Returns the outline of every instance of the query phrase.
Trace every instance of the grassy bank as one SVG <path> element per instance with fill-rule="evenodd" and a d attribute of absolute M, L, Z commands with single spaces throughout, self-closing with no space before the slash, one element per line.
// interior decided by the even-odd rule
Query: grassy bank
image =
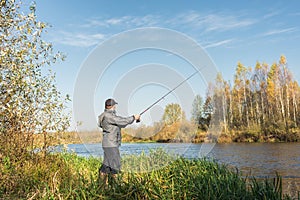
<path fill-rule="evenodd" d="M 127 128 L 122 131 L 122 141 L 123 143 L 162 142 L 175 142 L 179 143 L 182 142 L 195 143 L 212 142 L 223 143 L 244 142 L 248 143 L 259 142 L 300 142 L 300 129 L 292 129 L 287 133 L 276 129 L 272 130 L 267 134 L 263 133 L 260 129 L 256 127 L 246 128 L 242 130 L 231 130 L 226 132 L 216 133 L 208 133 L 208 131 L 204 131 L 196 128 L 189 122 L 185 122 L 183 123 L 177 123 L 167 126 L 157 125 L 163 127 L 143 126 L 136 128 Z M 84 143 L 98 143 L 102 141 L 102 133 L 99 129 L 94 131 L 53 133 L 48 134 L 49 138 L 48 144 L 50 145 Z M 34 136 L 34 142 L 36 147 L 43 145 L 43 134 L 38 134 Z"/>
<path fill-rule="evenodd" d="M 1 177 L 0 182 L 0 199 L 113 199 L 292 199 L 288 196 L 283 196 L 282 191 L 280 178 L 260 182 L 254 179 L 244 178 L 237 172 L 215 162 L 203 159 L 191 160 L 180 158 L 175 160 L 170 156 L 160 151 L 150 152 L 150 155 L 128 156 L 123 159 L 123 171 L 116 180 L 111 180 L 109 185 L 103 184 L 98 178 L 98 170 L 101 160 L 94 158 L 84 158 L 69 154 L 50 155 L 45 157 L 39 156 L 29 161 L 21 163 L 17 161 L 9 160 L 7 157 L 2 159 L 0 166 Z M 143 171 L 143 173 L 129 172 L 128 169 L 135 171 Z"/>
<path fill-rule="evenodd" d="M 122 141 L 127 142 L 146 141 L 148 140 L 158 142 L 190 142 L 195 143 L 212 142 L 223 143 L 244 142 L 248 143 L 259 142 L 300 142 L 300 128 L 292 128 L 287 131 L 281 128 L 277 128 L 272 126 L 265 130 L 261 130 L 261 128 L 256 126 L 245 127 L 237 129 L 223 129 L 219 132 L 217 132 L 199 129 L 193 124 L 187 121 L 179 122 L 167 126 L 161 125 L 156 125 L 159 127 L 149 126 L 143 126 L 136 129 L 132 128 L 127 128 L 122 132 L 123 136 Z"/>

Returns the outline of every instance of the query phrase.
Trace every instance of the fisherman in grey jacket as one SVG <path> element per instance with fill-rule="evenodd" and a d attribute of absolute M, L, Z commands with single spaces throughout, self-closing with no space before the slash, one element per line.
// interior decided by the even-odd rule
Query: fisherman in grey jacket
<path fill-rule="evenodd" d="M 99 170 L 102 177 L 103 175 L 107 184 L 107 174 L 111 174 L 114 176 L 120 171 L 121 165 L 121 159 L 119 149 L 120 144 L 121 146 L 121 128 L 125 128 L 127 125 L 131 124 L 136 120 L 140 119 L 140 115 L 135 115 L 128 117 L 122 117 L 116 115 L 116 104 L 119 104 L 113 99 L 107 99 L 105 102 L 105 109 L 103 113 L 98 117 L 98 123 L 99 127 L 101 127 L 103 131 L 103 135 L 102 146 L 104 153 L 104 159 L 102 164 Z"/>

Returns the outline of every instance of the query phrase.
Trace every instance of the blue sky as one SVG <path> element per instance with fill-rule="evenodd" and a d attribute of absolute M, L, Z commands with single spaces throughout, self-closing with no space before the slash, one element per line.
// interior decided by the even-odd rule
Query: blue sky
<path fill-rule="evenodd" d="M 256 61 L 264 62 L 271 64 L 279 60 L 280 55 L 284 54 L 287 58 L 288 66 L 293 73 L 296 80 L 300 81 L 299 55 L 300 45 L 300 2 L 296 0 L 286 1 L 261 1 L 257 0 L 249 1 L 188 1 L 170 0 L 162 1 L 154 0 L 150 1 L 138 0 L 117 1 L 113 0 L 107 1 L 98 0 L 80 1 L 76 0 L 72 1 L 51 0 L 51 1 L 37 1 L 37 13 L 39 20 L 48 22 L 51 26 L 44 38 L 52 42 L 56 49 L 63 52 L 67 55 L 66 61 L 58 63 L 53 66 L 57 76 L 58 87 L 64 93 L 73 94 L 76 78 L 82 63 L 98 44 L 121 32 L 137 28 L 148 27 L 158 27 L 171 29 L 182 33 L 192 38 L 200 44 L 211 58 L 226 80 L 232 80 L 236 65 L 239 61 L 246 66 L 255 66 Z M 162 55 L 155 52 L 148 51 L 143 54 L 145 64 L 156 61 Z M 102 98 L 112 95 L 106 90 L 96 92 L 95 96 Z M 157 97 L 165 92 L 162 90 L 157 93 L 149 88 L 145 92 L 153 91 L 149 96 Z M 132 63 L 135 58 L 128 56 L 127 61 L 125 57 L 120 63 Z M 100 112 L 103 107 L 95 105 L 95 113 Z M 140 108 L 148 104 L 154 98 L 149 98 Z M 183 76 L 188 76 L 188 72 L 182 69 Z M 142 59 L 134 65 L 144 63 Z M 171 96 L 169 101 L 174 100 L 175 96 Z M 177 60 L 171 55 L 169 59 Z M 171 60 L 165 62 L 171 65 Z M 103 99 L 97 100 L 102 103 Z M 178 65 L 177 70 L 180 70 Z"/>

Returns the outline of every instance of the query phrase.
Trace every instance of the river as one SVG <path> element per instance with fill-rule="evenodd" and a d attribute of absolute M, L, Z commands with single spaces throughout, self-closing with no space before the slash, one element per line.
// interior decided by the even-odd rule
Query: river
<path fill-rule="evenodd" d="M 276 176 L 276 172 L 282 176 L 283 180 L 283 188 L 284 192 L 296 197 L 298 190 L 300 193 L 300 143 L 241 143 L 219 144 L 200 144 L 178 143 L 123 143 L 120 149 L 122 155 L 131 154 L 139 154 L 143 152 L 148 153 L 151 149 L 162 148 L 166 151 L 177 154 L 190 159 L 205 156 L 216 160 L 217 162 L 227 164 L 228 166 L 237 168 L 245 175 L 253 176 L 257 178 L 271 178 Z M 95 144 L 72 144 L 68 145 L 68 149 L 73 151 L 81 156 L 91 156 L 98 157 L 103 155 L 103 153 L 100 142 Z"/>

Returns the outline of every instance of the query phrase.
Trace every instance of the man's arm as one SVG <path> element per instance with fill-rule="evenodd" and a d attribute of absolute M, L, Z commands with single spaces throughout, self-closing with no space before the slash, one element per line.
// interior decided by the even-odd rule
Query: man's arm
<path fill-rule="evenodd" d="M 124 117 L 113 115 L 108 116 L 110 117 L 106 117 L 106 119 L 108 123 L 116 125 L 122 128 L 126 127 L 128 125 L 133 123 L 135 119 L 135 117 L 133 116 L 128 117 Z"/>
<path fill-rule="evenodd" d="M 124 117 L 120 116 L 112 115 L 106 119 L 110 124 L 113 124 L 118 126 L 122 128 L 126 127 L 127 125 L 132 124 L 135 120 L 140 119 L 140 115 L 138 114 L 128 117 Z"/>

